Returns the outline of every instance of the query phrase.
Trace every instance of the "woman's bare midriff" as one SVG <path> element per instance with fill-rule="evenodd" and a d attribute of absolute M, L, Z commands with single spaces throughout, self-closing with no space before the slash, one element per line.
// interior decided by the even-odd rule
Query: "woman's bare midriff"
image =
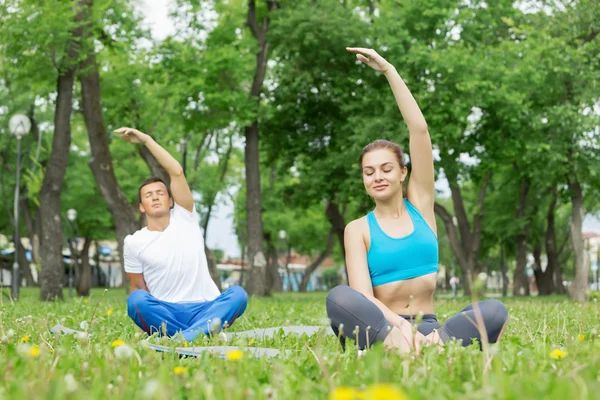
<path fill-rule="evenodd" d="M 390 310 L 399 315 L 415 315 L 421 312 L 425 314 L 434 314 L 433 299 L 433 295 L 436 284 L 436 272 L 419 277 L 390 283 L 378 286 L 373 288 L 375 297 L 388 307 Z"/>

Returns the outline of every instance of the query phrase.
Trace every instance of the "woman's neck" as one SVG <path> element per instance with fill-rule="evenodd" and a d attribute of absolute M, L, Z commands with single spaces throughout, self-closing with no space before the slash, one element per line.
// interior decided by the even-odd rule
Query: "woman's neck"
<path fill-rule="evenodd" d="M 402 190 L 398 194 L 386 200 L 380 201 L 376 201 L 375 213 L 381 217 L 385 217 L 398 218 L 402 216 L 406 211 Z"/>

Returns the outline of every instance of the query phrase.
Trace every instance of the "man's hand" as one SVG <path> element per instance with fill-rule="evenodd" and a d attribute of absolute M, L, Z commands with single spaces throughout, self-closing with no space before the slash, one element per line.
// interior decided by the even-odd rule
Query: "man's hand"
<path fill-rule="evenodd" d="M 385 74 L 389 70 L 394 67 L 373 49 L 361 48 L 357 48 L 347 47 L 346 50 L 352 53 L 356 54 L 356 58 L 360 61 L 366 64 L 370 67 L 377 71 L 381 72 Z"/>
<path fill-rule="evenodd" d="M 150 138 L 150 136 L 136 129 L 126 127 L 122 127 L 115 130 L 116 133 L 120 133 L 122 138 L 127 141 L 131 143 L 140 144 L 138 143 L 145 144 Z"/>

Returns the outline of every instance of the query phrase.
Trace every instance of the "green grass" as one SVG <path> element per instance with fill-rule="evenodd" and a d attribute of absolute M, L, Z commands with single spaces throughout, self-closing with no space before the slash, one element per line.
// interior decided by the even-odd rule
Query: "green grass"
<path fill-rule="evenodd" d="M 294 356 L 269 360 L 246 357 L 236 361 L 217 358 L 207 354 L 197 358 L 182 358 L 149 350 L 140 344 L 145 335 L 127 318 L 124 291 L 110 290 L 99 304 L 90 329 L 91 336 L 87 342 L 71 336 L 53 336 L 48 329 L 56 323 L 78 329 L 82 321 L 90 321 L 94 309 L 103 292 L 95 289 L 89 301 L 80 298 L 47 304 L 37 301 L 38 290 L 25 289 L 18 304 L 13 305 L 4 295 L 1 310 L 0 336 L 7 341 L 0 343 L 0 398 L 55 399 L 63 398 L 160 399 L 182 398 L 231 399 L 261 398 L 295 399 L 327 398 L 331 388 L 342 386 L 360 388 L 377 383 L 390 383 L 403 390 L 409 399 L 543 399 L 547 398 L 566 399 L 598 398 L 600 394 L 600 341 L 597 337 L 600 309 L 596 303 L 574 304 L 561 297 L 546 299 L 505 299 L 511 319 L 500 344 L 492 346 L 486 354 L 474 347 L 462 348 L 451 344 L 439 355 L 433 347 L 418 355 L 398 355 L 385 353 L 378 345 L 360 358 L 352 348 L 342 354 L 334 337 L 278 337 L 250 344 L 254 346 L 294 350 Z M 237 321 L 231 331 L 290 324 L 319 325 L 325 320 L 324 293 L 302 295 L 286 294 L 264 299 L 252 298 L 245 315 Z M 467 298 L 436 300 L 436 310 L 443 321 L 469 303 Z M 119 360 L 110 344 L 119 338 L 133 347 L 136 353 L 131 359 Z M 69 394 L 65 378 L 69 373 L 77 383 L 77 389 Z M 550 353 L 557 348 L 566 350 L 566 358 L 552 359 Z M 218 338 L 202 338 L 198 343 L 223 344 Z M 29 346 L 40 345 L 39 357 L 32 357 Z M 174 371 L 175 367 L 185 367 L 186 371 L 178 375 Z M 22 345 L 19 340 L 27 334 L 30 342 Z M 246 341 L 240 339 L 235 344 L 246 345 Z"/>

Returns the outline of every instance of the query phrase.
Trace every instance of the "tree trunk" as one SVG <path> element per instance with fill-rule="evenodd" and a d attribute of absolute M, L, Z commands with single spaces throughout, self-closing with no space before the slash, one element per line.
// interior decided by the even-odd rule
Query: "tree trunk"
<path fill-rule="evenodd" d="M 21 279 L 25 277 L 26 286 L 30 287 L 36 285 L 31 271 L 30 263 L 27 259 L 26 254 L 26 250 L 22 243 L 19 243 L 18 256 L 21 274 Z"/>
<path fill-rule="evenodd" d="M 301 282 L 299 286 L 299 292 L 306 292 L 308 284 L 309 283 L 311 274 L 313 273 L 330 254 L 333 248 L 334 241 L 335 235 L 335 231 L 332 227 L 328 236 L 326 248 L 312 264 L 306 268 Z"/>
<path fill-rule="evenodd" d="M 134 232 L 139 228 L 134 209 L 128 201 L 116 178 L 113 168 L 108 139 L 102 114 L 101 100 L 100 81 L 95 54 L 92 47 L 81 65 L 82 72 L 79 77 L 81 85 L 84 121 L 87 127 L 92 156 L 89 164 L 101 194 L 113 219 L 115 225 L 118 244 L 118 250 L 121 262 L 122 286 L 129 287 L 123 265 L 123 243 L 125 236 Z M 91 41 L 93 25 L 91 11 L 94 0 L 83 0 L 88 21 L 84 38 Z"/>
<path fill-rule="evenodd" d="M 246 204 L 247 218 L 249 275 L 246 289 L 248 293 L 261 296 L 268 293 L 268 288 L 266 284 L 266 259 L 264 254 L 261 200 L 261 189 L 259 163 L 259 129 L 257 116 L 254 121 L 244 129 L 246 142 L 245 147 L 246 188 L 247 188 Z M 266 73 L 269 44 L 267 40 L 267 32 L 269 25 L 268 13 L 264 18 L 261 26 L 258 25 L 255 0 L 249 0 L 248 5 L 247 23 L 260 48 L 257 54 L 255 73 L 249 95 L 255 99 L 257 110 L 260 100 L 260 94 Z M 275 1 L 267 0 L 269 14 L 276 6 Z"/>
<path fill-rule="evenodd" d="M 83 249 L 80 255 L 79 252 L 74 253 L 81 257 L 81 262 L 77 261 L 75 264 L 77 267 L 78 271 L 75 284 L 76 290 L 78 296 L 86 296 L 86 297 L 90 295 L 91 281 L 91 268 L 89 256 L 89 251 L 92 241 L 91 239 L 86 237 L 84 241 Z"/>
<path fill-rule="evenodd" d="M 58 78 L 56 106 L 54 116 L 54 134 L 51 154 L 47 165 L 40 195 L 40 202 L 43 206 L 39 209 L 41 225 L 41 243 L 40 252 L 42 263 L 42 269 L 40 275 L 40 298 L 44 301 L 52 301 L 56 299 L 63 299 L 63 287 L 64 268 L 62 252 L 63 236 L 60 201 L 60 196 L 67 166 L 71 140 L 70 121 L 72 109 L 73 88 L 76 68 L 75 62 L 78 56 L 78 42 L 82 34 L 81 22 L 85 16 L 82 7 L 83 0 L 78 3 L 79 9 L 75 17 L 76 27 L 72 33 L 73 37 L 69 44 L 66 62 L 70 64 L 65 66 Z"/>
<path fill-rule="evenodd" d="M 583 214 L 583 191 L 575 175 L 569 178 L 569 187 L 572 205 L 571 226 L 571 235 L 572 243 L 575 255 L 575 275 L 572 283 L 569 288 L 569 295 L 572 300 L 579 302 L 585 302 L 586 294 L 588 287 L 589 265 L 586 265 L 584 256 L 584 241 L 582 232 Z"/>
<path fill-rule="evenodd" d="M 265 234 L 265 240 L 267 244 L 267 251 L 268 257 L 266 282 L 269 293 L 277 292 L 281 292 L 283 287 L 281 276 L 279 274 L 279 265 L 278 254 L 276 249 L 273 244 L 269 233 Z"/>
<path fill-rule="evenodd" d="M 502 240 L 501 244 L 500 253 L 500 263 L 502 278 L 502 295 L 503 297 L 507 297 L 508 293 L 508 283 L 509 285 L 506 265 L 506 261 L 504 247 L 504 243 Z"/>
<path fill-rule="evenodd" d="M 39 222 L 35 221 L 38 217 L 39 213 L 36 212 L 32 217 L 32 212 L 30 208 L 26 199 L 22 198 L 21 200 L 20 207 L 23 211 L 23 219 L 27 230 L 29 235 L 31 247 L 32 255 L 32 262 L 38 265 L 39 261 L 39 236 L 36 230 L 36 225 L 39 225 Z"/>
<path fill-rule="evenodd" d="M 292 275 L 290 271 L 289 266 L 291 260 L 291 256 L 292 248 L 288 243 L 285 268 L 287 276 L 288 282 L 288 292 L 293 292 Z M 295 277 L 294 276 L 294 281 L 296 281 Z"/>
<path fill-rule="evenodd" d="M 139 146 L 137 150 L 146 163 L 150 170 L 152 175 L 160 178 L 168 185 L 170 185 L 170 178 L 168 174 L 148 149 L 146 146 Z"/>
<path fill-rule="evenodd" d="M 528 179 L 524 177 L 521 180 L 519 199 L 519 206 L 516 217 L 517 222 L 525 221 L 522 229 L 516 238 L 517 243 L 516 258 L 516 268 L 514 273 L 513 286 L 513 295 L 518 296 L 529 296 L 530 292 L 529 287 L 529 280 L 526 273 L 527 261 L 527 239 L 531 222 L 525 220 L 527 219 L 527 202 L 530 184 Z"/>
<path fill-rule="evenodd" d="M 256 121 L 250 127 L 246 127 L 246 143 L 245 148 L 246 180 L 247 194 L 246 199 L 248 250 L 248 277 L 246 290 L 251 294 L 262 296 L 268 294 L 268 289 L 266 279 L 267 262 L 263 250 L 263 233 L 260 182 L 260 176 L 258 154 L 258 124 Z"/>
<path fill-rule="evenodd" d="M 491 173 L 486 174 L 481 182 L 472 228 L 468 219 L 461 191 L 457 177 L 447 173 L 449 184 L 451 190 L 453 205 L 456 215 L 456 225 L 453 217 L 443 206 L 437 203 L 434 204 L 434 211 L 443 220 L 450 243 L 462 273 L 464 293 L 465 296 L 471 296 L 471 286 L 474 278 L 478 271 L 478 259 L 481 243 L 481 227 L 482 223 L 485 197 L 487 187 L 491 178 Z"/>
<path fill-rule="evenodd" d="M 205 253 L 206 255 L 209 272 L 211 277 L 217 286 L 220 291 L 222 290 L 222 283 L 217 267 L 217 263 L 211 250 L 204 244 Z"/>
<path fill-rule="evenodd" d="M 335 236 L 337 236 L 341 251 L 344 258 L 344 264 L 345 262 L 345 251 L 344 236 L 345 226 L 346 226 L 343 214 L 340 210 L 339 205 L 332 201 L 328 201 L 326 208 L 326 215 L 329 221 L 334 232 Z M 348 277 L 347 268 L 344 268 L 345 275 L 347 284 L 348 282 Z"/>
<path fill-rule="evenodd" d="M 547 214 L 547 227 L 545 237 L 545 243 L 547 258 L 547 263 L 546 268 L 542 273 L 540 264 L 539 268 L 539 272 L 536 268 L 535 274 L 539 295 L 543 296 L 552 294 L 556 291 L 555 278 L 555 271 L 560 268 L 559 259 L 559 254 L 556 243 L 555 222 L 554 211 L 556 206 L 558 193 L 555 187 L 554 189 Z"/>
<path fill-rule="evenodd" d="M 241 250 L 240 269 L 240 273 L 239 286 L 244 286 L 246 276 L 244 266 L 244 260 L 246 256 L 246 248 L 243 246 L 241 246 Z"/>

